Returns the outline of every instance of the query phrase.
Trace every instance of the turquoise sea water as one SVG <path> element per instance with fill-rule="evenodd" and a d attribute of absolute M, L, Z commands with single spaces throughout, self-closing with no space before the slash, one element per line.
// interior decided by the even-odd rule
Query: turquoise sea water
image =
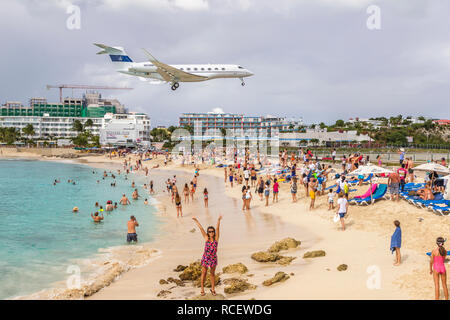
<path fill-rule="evenodd" d="M 112 177 L 102 178 L 103 170 L 75 164 L 34 161 L 0 160 L 0 299 L 9 298 L 33 293 L 49 287 L 56 281 L 65 280 L 68 275 L 66 271 L 72 260 L 87 258 L 97 253 L 99 248 L 104 248 L 126 244 L 126 224 L 131 214 L 135 215 L 140 225 L 137 229 L 139 242 L 151 241 L 156 233 L 159 222 L 154 213 L 156 209 L 150 205 L 144 205 L 144 198 L 150 199 L 146 190 L 142 188 L 145 179 L 131 174 L 126 181 L 124 175 L 118 176 L 116 171 L 116 187 L 111 187 Z M 120 207 L 109 214 L 104 212 L 105 220 L 101 223 L 93 223 L 90 214 L 95 211 L 95 201 L 105 207 L 107 199 L 117 203 L 125 192 L 133 205 Z M 135 201 L 131 199 L 131 181 L 135 181 L 142 199 Z M 79 213 L 72 213 L 73 206 L 79 206 Z M 68 179 L 76 180 L 76 185 L 68 184 Z M 55 178 L 62 182 L 53 185 Z"/>

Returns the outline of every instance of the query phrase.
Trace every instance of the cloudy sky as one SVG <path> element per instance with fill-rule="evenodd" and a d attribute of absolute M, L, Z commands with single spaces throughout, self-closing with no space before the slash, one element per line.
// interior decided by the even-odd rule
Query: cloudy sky
<path fill-rule="evenodd" d="M 255 115 L 274 115 L 303 118 L 307 123 L 318 122 L 333 123 L 337 118 L 408 115 L 422 115 L 438 118 L 450 118 L 450 74 L 450 0 L 377 0 L 102 0 L 2 0 L 0 10 L 0 41 L 2 45 L 0 101 L 18 100 L 26 104 L 31 96 L 44 96 L 53 102 L 58 100 L 58 90 L 46 90 L 45 85 L 62 83 L 122 86 L 134 87 L 131 91 L 105 91 L 103 96 L 116 97 L 131 110 L 149 113 L 153 125 L 177 124 L 181 112 L 205 112 L 220 108 L 227 112 Z M 107 56 L 95 54 L 99 51 L 94 42 L 123 47 L 134 61 L 144 61 L 146 57 L 140 48 L 146 48 L 159 60 L 169 64 L 208 63 L 240 64 L 256 74 L 246 80 L 246 87 L 241 87 L 239 79 L 222 79 L 198 83 L 182 83 L 174 93 L 168 85 L 153 85 L 130 76 L 116 73 Z M 381 30 L 369 30 L 367 26 L 367 9 L 371 4 L 380 7 Z M 81 15 L 81 29 L 67 29 L 68 9 L 71 4 L 78 5 Z"/>

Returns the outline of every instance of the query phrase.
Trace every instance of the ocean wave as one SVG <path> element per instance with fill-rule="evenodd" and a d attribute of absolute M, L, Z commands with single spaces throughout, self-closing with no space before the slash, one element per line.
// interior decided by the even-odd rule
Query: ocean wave
<path fill-rule="evenodd" d="M 87 275 L 80 282 L 78 286 L 73 286 L 69 285 L 69 279 L 55 283 L 53 288 L 45 289 L 32 294 L 13 298 L 15 300 L 81 300 L 94 294 L 118 279 L 126 272 L 136 268 L 142 267 L 161 257 L 162 253 L 159 249 L 148 248 L 145 244 L 143 245 L 125 245 L 99 249 L 99 253 L 95 257 L 86 259 L 80 259 L 72 261 L 74 266 L 80 267 L 82 273 Z"/>

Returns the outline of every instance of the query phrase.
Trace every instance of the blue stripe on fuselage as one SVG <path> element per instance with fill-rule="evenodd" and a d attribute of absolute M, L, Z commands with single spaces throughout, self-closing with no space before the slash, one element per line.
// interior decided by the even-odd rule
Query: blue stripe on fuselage
<path fill-rule="evenodd" d="M 110 55 L 111 60 L 114 62 L 132 62 L 131 58 L 129 56 L 121 55 Z"/>

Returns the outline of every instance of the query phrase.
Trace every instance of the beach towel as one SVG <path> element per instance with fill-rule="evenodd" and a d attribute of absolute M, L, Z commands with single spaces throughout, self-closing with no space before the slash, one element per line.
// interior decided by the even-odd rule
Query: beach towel
<path fill-rule="evenodd" d="M 390 249 L 392 252 L 392 253 L 394 252 L 396 247 L 399 248 L 401 247 L 401 228 L 399 227 L 398 226 L 391 237 L 391 240 Z"/>

